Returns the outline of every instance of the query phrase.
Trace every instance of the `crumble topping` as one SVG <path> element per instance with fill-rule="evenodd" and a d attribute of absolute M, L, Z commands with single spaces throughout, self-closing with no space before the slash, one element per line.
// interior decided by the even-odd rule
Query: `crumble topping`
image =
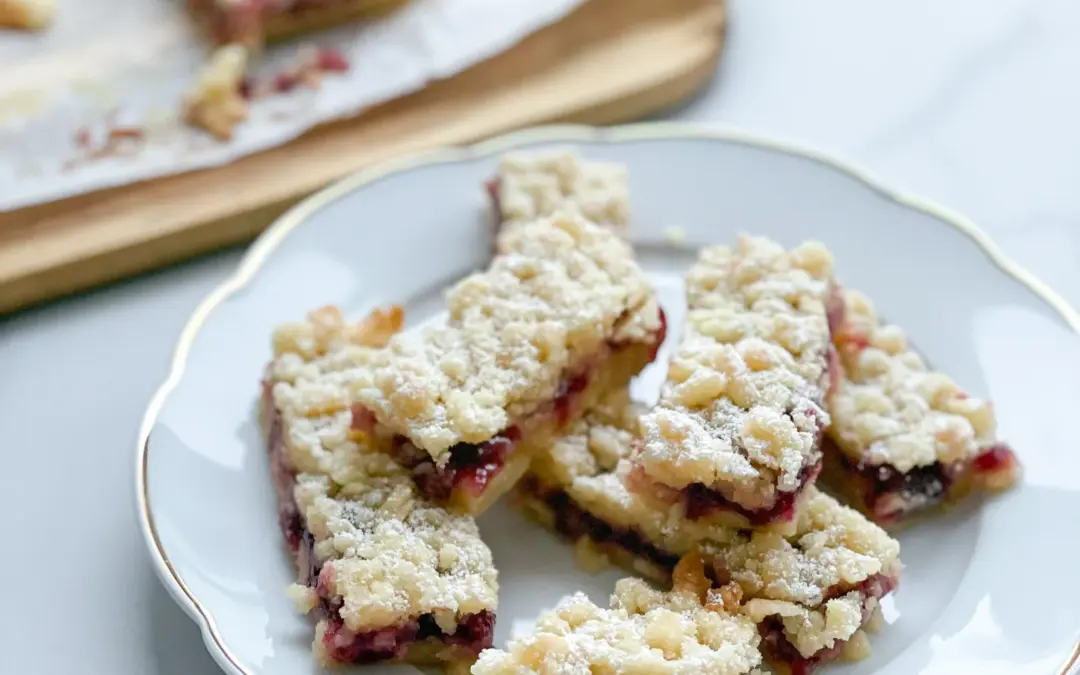
<path fill-rule="evenodd" d="M 757 599 L 748 602 L 745 609 L 746 614 L 757 623 L 771 616 L 778 616 L 782 623 L 785 636 L 803 657 L 810 658 L 821 650 L 833 647 L 838 640 L 845 641 L 857 635 L 863 622 L 863 596 L 854 591 L 841 597 L 829 600 L 820 608 L 810 609 L 786 603 Z M 864 652 L 860 657 L 864 658 L 869 652 Z"/>
<path fill-rule="evenodd" d="M 718 547 L 705 546 L 732 579 L 740 585 L 747 597 L 765 599 L 775 602 L 812 607 L 821 605 L 831 589 L 856 586 L 877 573 L 894 576 L 899 573 L 899 543 L 879 527 L 857 512 L 811 486 L 806 506 L 800 513 L 796 534 L 786 538 L 774 533 L 759 531 L 742 534 L 740 543 Z"/>
<path fill-rule="evenodd" d="M 647 476 L 659 483 L 679 490 L 697 482 L 722 492 L 726 498 L 754 509 L 774 502 L 776 491 L 791 492 L 800 487 L 800 471 L 816 457 L 818 432 L 829 420 L 823 408 L 829 343 L 826 301 L 832 287 L 832 257 L 820 243 L 808 242 L 788 251 L 767 238 L 742 236 L 735 247 L 717 246 L 705 248 L 686 277 L 688 310 L 684 339 L 674 354 L 658 406 L 642 419 L 645 440 L 639 463 Z"/>
<path fill-rule="evenodd" d="M 316 390 L 324 389 L 332 383 L 342 389 L 346 380 L 356 379 L 348 371 L 370 364 L 375 349 L 385 347 L 392 335 L 401 329 L 404 319 L 404 310 L 397 306 L 374 310 L 360 322 L 353 323 L 345 322 L 338 307 L 328 306 L 309 313 L 305 322 L 292 322 L 281 325 L 274 332 L 272 339 L 274 358 L 269 371 L 272 381 L 294 384 L 317 382 L 308 386 Z M 344 406 L 347 393 L 342 390 L 337 395 Z"/>
<path fill-rule="evenodd" d="M 909 348 L 904 331 L 898 326 L 879 322 L 873 305 L 867 297 L 856 291 L 846 291 L 844 295 L 845 319 L 833 338 L 845 373 L 829 401 L 833 424 L 829 431 L 831 437 L 848 455 L 874 465 L 889 464 L 904 474 L 914 468 L 940 462 L 947 464 L 971 459 L 982 449 L 996 441 L 996 425 L 992 403 L 969 396 L 946 375 L 928 369 L 919 356 Z"/>
<path fill-rule="evenodd" d="M 300 474 L 294 494 L 315 542 L 315 554 L 324 563 L 319 578 L 320 593 L 327 598 L 341 598 L 340 614 L 347 629 L 358 632 L 394 625 L 430 612 L 451 622 L 462 615 L 495 609 L 497 601 L 497 580 L 491 556 L 472 518 L 454 515 L 421 499 L 408 472 L 381 453 L 371 453 L 354 444 L 335 454 L 331 476 Z"/>
<path fill-rule="evenodd" d="M 386 349 L 376 352 L 373 365 L 362 370 L 363 380 L 349 385 L 357 398 L 389 431 L 407 438 L 442 464 L 449 458 L 449 449 L 459 443 L 483 443 L 512 424 L 512 420 L 553 400 L 564 377 L 589 365 L 591 359 L 624 333 L 636 313 L 655 306 L 651 284 L 634 261 L 632 250 L 617 235 L 578 216 L 562 215 L 526 224 L 502 237 L 502 248 L 487 271 L 472 274 L 448 291 L 449 318 L 444 325 L 394 336 Z M 647 320 L 659 331 L 660 318 L 657 312 Z"/>
<path fill-rule="evenodd" d="M 500 160 L 497 183 L 499 208 L 503 228 L 513 229 L 522 223 L 564 212 L 579 214 L 593 222 L 622 231 L 629 225 L 629 199 L 626 168 L 622 165 L 602 162 L 585 162 L 573 151 L 528 155 L 505 155 Z"/>
<path fill-rule="evenodd" d="M 636 436 L 636 420 L 642 409 L 624 394 L 595 409 L 547 452 L 537 457 L 530 469 L 545 488 L 565 491 L 575 505 L 617 529 L 638 531 L 648 543 L 679 557 L 697 548 L 722 580 L 734 582 L 747 603 L 747 612 L 758 622 L 771 615 L 781 616 L 788 639 L 807 657 L 837 639 L 848 640 L 862 624 L 862 595 L 853 591 L 836 598 L 830 596 L 839 589 L 854 589 L 878 573 L 894 579 L 900 572 L 899 543 L 867 518 L 808 485 L 804 508 L 800 509 L 793 534 L 767 529 L 748 531 L 686 518 L 682 502 L 667 506 L 631 493 L 625 485 Z"/>
<path fill-rule="evenodd" d="M 753 623 L 737 613 L 730 613 L 719 590 L 708 590 L 708 582 L 700 572 L 701 563 L 698 559 L 699 576 L 679 584 L 669 593 L 658 592 L 639 579 L 623 579 L 618 582 L 609 609 L 602 609 L 580 593 L 565 599 L 554 610 L 540 617 L 534 634 L 510 643 L 506 651 L 493 649 L 485 650 L 471 671 L 475 675 L 523 675 L 527 673 L 619 673 L 627 675 L 697 675 L 704 672 L 713 675 L 741 675 L 759 672 L 760 656 L 757 647 L 760 638 Z"/>
<path fill-rule="evenodd" d="M 53 0 L 0 0 L 0 26 L 25 30 L 41 30 L 47 27 L 52 23 L 54 16 L 54 5 Z"/>
<path fill-rule="evenodd" d="M 291 322 L 279 326 L 273 333 L 274 359 L 267 370 L 274 401 L 282 419 L 282 434 L 289 461 L 296 471 L 326 475 L 334 451 L 357 439 L 356 432 L 351 430 L 353 400 L 347 386 L 360 378 L 360 370 L 372 362 L 375 354 L 404 323 L 404 311 L 398 306 L 375 310 L 358 322 L 345 322 L 338 307 L 327 306 L 309 313 L 305 322 Z"/>
<path fill-rule="evenodd" d="M 374 311 L 358 323 L 345 322 L 337 307 L 324 307 L 309 314 L 305 322 L 284 324 L 274 332 L 275 361 L 270 366 L 271 380 L 283 372 L 290 377 L 273 383 L 273 401 L 281 416 L 281 428 L 290 466 L 298 473 L 293 495 L 308 532 L 314 537 L 314 554 L 322 565 L 316 589 L 295 585 L 287 592 L 300 608 L 314 608 L 318 595 L 329 601 L 341 600 L 339 612 L 346 628 L 357 633 L 402 623 L 428 613 L 450 634 L 458 617 L 496 608 L 497 576 L 490 553 L 471 518 L 451 514 L 421 498 L 409 472 L 384 454 L 370 450 L 364 435 L 351 429 L 352 403 L 343 384 L 354 376 L 359 364 L 378 351 L 403 324 L 403 311 L 398 307 Z"/>
<path fill-rule="evenodd" d="M 684 503 L 677 502 L 669 506 L 653 503 L 627 489 L 627 480 L 632 470 L 631 458 L 635 444 L 640 437 L 636 420 L 646 408 L 631 401 L 625 389 L 602 405 L 592 409 L 585 418 L 572 425 L 567 434 L 533 460 L 529 470 L 545 489 L 563 491 L 582 509 L 615 526 L 638 531 L 651 543 L 676 556 L 686 555 L 699 541 L 730 542 L 736 538 L 737 530 L 713 523 L 707 518 L 693 520 L 686 518 Z"/>
<path fill-rule="evenodd" d="M 183 104 L 183 117 L 188 124 L 208 131 L 219 140 L 226 141 L 231 139 L 235 126 L 247 118 L 248 106 L 241 93 L 241 85 L 248 60 L 247 48 L 238 44 L 229 44 L 215 50 L 208 61 L 200 71 L 192 90 L 185 96 Z"/>
<path fill-rule="evenodd" d="M 310 312 L 305 322 L 292 322 L 281 325 L 274 332 L 272 340 L 274 357 L 280 357 L 289 353 L 297 354 L 308 361 L 351 345 L 366 347 L 384 347 L 392 336 L 401 329 L 404 321 L 404 309 L 395 305 L 387 308 L 374 310 L 361 321 L 353 323 L 345 322 L 339 308 L 332 306 L 326 306 Z"/>

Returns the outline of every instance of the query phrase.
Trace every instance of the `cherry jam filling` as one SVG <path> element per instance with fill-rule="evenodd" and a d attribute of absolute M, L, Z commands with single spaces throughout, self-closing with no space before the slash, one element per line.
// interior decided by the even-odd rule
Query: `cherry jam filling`
<path fill-rule="evenodd" d="M 825 452 L 834 453 L 844 471 L 857 477 L 857 485 L 861 498 L 867 509 L 877 517 L 892 518 L 922 508 L 928 508 L 938 503 L 944 498 L 955 479 L 959 467 L 946 465 L 939 462 L 915 468 L 903 473 L 888 464 L 872 464 L 851 458 L 830 441 L 825 442 Z"/>
<path fill-rule="evenodd" d="M 575 541 L 586 535 L 594 544 L 617 546 L 635 556 L 645 559 L 670 572 L 678 561 L 678 557 L 662 550 L 648 542 L 641 533 L 632 528 L 617 528 L 580 508 L 566 492 L 559 490 L 545 490 L 538 480 L 530 476 L 524 479 L 522 489 L 542 501 L 549 507 L 555 518 L 555 529 L 569 539 Z"/>
<path fill-rule="evenodd" d="M 890 464 L 874 464 L 852 459 L 830 440 L 826 439 L 823 445 L 824 451 L 836 459 L 843 471 L 849 475 L 849 488 L 856 492 L 867 510 L 880 522 L 894 520 L 909 513 L 937 505 L 947 496 L 961 474 L 969 470 L 977 474 L 992 474 L 1011 470 L 1016 465 L 1015 454 L 1009 446 L 999 443 L 988 447 L 974 457 L 970 463 L 945 464 L 938 462 L 914 468 L 904 474 Z"/>
<path fill-rule="evenodd" d="M 492 645 L 495 616 L 492 612 L 486 610 L 479 613 L 465 615 L 460 619 L 454 634 L 444 634 L 431 614 L 425 614 L 403 625 L 360 633 L 353 633 L 346 628 L 340 618 L 330 618 L 322 642 L 327 654 L 333 660 L 340 663 L 363 664 L 405 658 L 410 647 L 418 642 L 433 639 L 450 648 L 457 648 L 468 654 L 475 655 Z"/>
<path fill-rule="evenodd" d="M 461 443 L 451 448 L 448 463 L 443 467 L 438 467 L 432 457 L 402 436 L 395 437 L 392 451 L 396 460 L 411 471 L 416 484 L 424 496 L 437 503 L 448 501 L 455 490 L 464 490 L 474 497 L 480 495 L 488 485 L 502 470 L 522 439 L 522 433 L 519 426 L 511 426 L 492 439 L 482 444 Z M 588 371 L 563 380 L 552 402 L 534 415 L 554 414 L 559 429 L 563 427 L 574 417 L 581 395 L 587 387 L 591 378 Z"/>
<path fill-rule="evenodd" d="M 751 526 L 759 526 L 771 523 L 791 521 L 794 517 L 796 501 L 806 486 L 814 481 L 821 470 L 821 461 L 805 464 L 798 477 L 799 487 L 795 491 L 779 493 L 772 506 L 760 509 L 749 509 L 729 500 L 720 493 L 700 483 L 694 483 L 683 490 L 683 498 L 685 502 L 687 517 L 693 520 L 706 517 L 721 511 L 727 511 L 737 513 L 748 521 Z"/>
<path fill-rule="evenodd" d="M 456 488 L 464 489 L 474 496 L 480 494 L 486 486 L 502 469 L 521 437 L 518 427 L 510 427 L 491 440 L 483 444 L 460 444 L 451 448 L 449 461 L 445 467 L 439 468 L 429 454 L 415 447 L 408 439 L 399 436 L 394 439 L 393 453 L 398 462 L 411 469 L 413 477 L 420 491 L 429 499 L 436 502 L 448 501 Z"/>
<path fill-rule="evenodd" d="M 487 442 L 480 444 L 461 443 L 451 448 L 449 462 L 443 467 L 439 467 L 428 453 L 416 447 L 404 436 L 394 437 L 392 452 L 398 462 L 411 470 L 415 482 L 423 495 L 436 503 L 445 503 L 456 490 L 463 490 L 474 497 L 481 495 L 491 481 L 501 472 L 523 438 L 521 427 L 526 420 L 522 424 L 509 427 Z M 592 378 L 595 366 L 591 365 L 584 370 L 562 379 L 552 401 L 530 415 L 528 422 L 553 414 L 558 429 L 562 429 L 576 417 L 581 408 L 580 401 Z M 661 310 L 659 314 L 659 325 L 650 342 L 649 362 L 654 360 L 666 336 L 667 325 L 665 313 Z M 375 416 L 361 405 L 353 405 L 353 428 L 368 430 L 375 426 Z M 633 347 L 639 343 L 608 341 L 609 356 Z"/>
<path fill-rule="evenodd" d="M 985 474 L 992 474 L 1013 470 L 1018 464 L 1015 453 L 1007 444 L 997 443 L 986 448 L 973 459 L 972 466 L 976 473 Z"/>
<path fill-rule="evenodd" d="M 702 483 L 694 483 L 684 489 L 682 497 L 685 502 L 687 518 L 700 519 L 721 511 L 734 512 L 746 519 L 753 527 L 779 522 L 790 522 L 795 516 L 796 503 L 806 485 L 813 483 L 821 472 L 822 464 L 820 456 L 817 460 L 804 464 L 798 477 L 798 487 L 794 491 L 779 493 L 772 505 L 765 508 L 751 509 L 729 499 L 719 492 Z M 819 384 L 826 394 L 834 389 L 842 375 L 837 354 L 831 344 L 825 351 L 825 371 Z M 834 286 L 829 296 L 827 313 L 831 331 L 834 321 L 842 321 L 843 305 L 838 286 Z M 824 437 L 824 423 L 816 408 L 807 412 L 815 418 L 817 427 L 816 446 L 820 447 Z M 823 401 L 815 401 L 820 406 Z M 791 416 L 792 411 L 786 413 Z"/>
<path fill-rule="evenodd" d="M 926 466 L 916 467 L 904 474 L 889 464 L 876 465 L 853 459 L 845 453 L 830 439 L 826 439 L 822 449 L 838 463 L 840 468 L 847 476 L 846 490 L 852 493 L 880 523 L 895 520 L 910 512 L 936 505 L 945 497 L 954 480 L 955 470 L 938 462 Z"/>
<path fill-rule="evenodd" d="M 762 640 L 762 649 L 768 661 L 786 664 L 790 669 L 792 675 L 809 675 L 820 665 L 840 657 L 847 640 L 837 640 L 831 646 L 818 651 L 809 657 L 804 657 L 789 640 L 784 632 L 783 621 L 778 617 L 772 616 L 767 618 L 758 625 L 758 630 Z M 897 578 L 882 574 L 875 574 L 855 586 L 839 585 L 829 589 L 824 596 L 826 601 L 857 590 L 862 596 L 862 623 L 866 622 L 872 614 L 875 600 L 879 600 L 893 590 L 897 584 Z"/>
<path fill-rule="evenodd" d="M 461 616 L 453 634 L 444 634 L 432 614 L 425 614 L 403 625 L 359 633 L 354 633 L 345 628 L 340 612 L 340 598 L 326 598 L 327 590 L 321 580 L 322 567 L 314 551 L 315 543 L 314 537 L 304 524 L 294 497 L 295 475 L 288 462 L 282 431 L 281 414 L 275 410 L 269 383 L 264 383 L 263 401 L 272 473 L 279 509 L 279 524 L 294 557 L 298 572 L 298 582 L 315 590 L 319 596 L 319 603 L 314 611 L 327 620 L 328 626 L 323 638 L 323 645 L 329 657 L 338 662 L 367 663 L 404 657 L 412 644 L 429 639 L 436 640 L 450 648 L 456 648 L 474 656 L 493 644 L 494 612 L 487 611 Z"/>

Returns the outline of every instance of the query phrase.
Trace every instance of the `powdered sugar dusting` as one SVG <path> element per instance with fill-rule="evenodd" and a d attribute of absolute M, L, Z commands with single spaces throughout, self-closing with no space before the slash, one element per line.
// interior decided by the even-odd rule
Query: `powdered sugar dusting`
<path fill-rule="evenodd" d="M 449 318 L 445 325 L 396 336 L 363 374 L 363 379 L 349 385 L 357 398 L 392 432 L 405 437 L 440 461 L 456 443 L 484 443 L 514 420 L 551 400 L 565 374 L 589 362 L 615 336 L 621 334 L 621 323 L 647 308 L 656 308 L 650 283 L 635 262 L 631 248 L 615 234 L 578 216 L 561 215 L 527 224 L 500 237 L 500 251 L 487 271 L 469 276 L 448 291 Z M 658 308 L 653 313 L 653 332 L 660 327 Z"/>
<path fill-rule="evenodd" d="M 639 437 L 637 418 L 643 409 L 624 395 L 612 399 L 574 426 L 571 433 L 535 460 L 530 471 L 539 488 L 529 488 L 526 482 L 518 492 L 527 501 L 532 490 L 565 492 L 574 506 L 609 524 L 614 530 L 635 532 L 651 545 L 674 558 L 699 549 L 707 565 L 717 570 L 721 578 L 736 582 L 759 622 L 772 615 L 784 616 L 789 640 L 802 648 L 850 637 L 861 623 L 839 622 L 841 606 L 827 595 L 837 588 L 855 588 L 878 573 L 894 579 L 900 573 L 899 543 L 865 517 L 811 486 L 806 488 L 805 501 L 791 533 L 762 527 L 753 532 L 699 519 L 686 519 L 682 500 L 668 506 L 629 491 L 626 484 L 633 448 Z M 617 543 L 597 542 L 600 551 Z M 531 509 L 544 508 L 534 501 L 529 503 Z"/>
<path fill-rule="evenodd" d="M 591 221 L 611 228 L 623 234 L 628 229 L 630 210 L 626 168 L 622 165 L 602 162 L 584 161 L 574 152 L 562 151 L 533 154 L 512 154 L 501 157 L 496 185 L 501 232 L 511 232 L 524 224 L 542 217 L 549 217 L 561 212 L 579 214 Z"/>
<path fill-rule="evenodd" d="M 766 238 L 742 236 L 735 247 L 717 246 L 703 249 L 696 264 L 686 276 L 688 309 L 684 340 L 675 353 L 657 408 L 643 418 L 644 444 L 638 463 L 653 481 L 679 490 L 697 482 L 748 508 L 768 507 L 780 492 L 793 492 L 801 487 L 804 466 L 818 461 L 817 436 L 829 419 L 823 409 L 829 342 L 826 302 L 832 286 L 832 257 L 824 247 L 811 241 L 788 251 Z"/>
<path fill-rule="evenodd" d="M 304 474 L 299 477 L 296 496 L 309 530 L 314 534 L 316 555 L 324 563 L 320 586 L 324 597 L 341 599 L 340 615 L 349 629 L 357 632 L 395 625 L 427 613 L 444 612 L 456 617 L 497 607 L 497 580 L 489 549 L 482 541 L 473 519 L 454 515 L 421 499 L 409 474 L 386 456 L 351 445 L 347 451 L 337 453 L 331 477 Z"/>
<path fill-rule="evenodd" d="M 461 616 L 495 609 L 497 601 L 497 576 L 490 553 L 471 518 L 452 514 L 422 499 L 408 470 L 395 463 L 389 456 L 368 448 L 368 438 L 352 429 L 352 400 L 347 387 L 401 326 L 404 318 L 399 308 L 373 312 L 360 323 L 346 323 L 337 308 L 327 307 L 308 314 L 307 321 L 283 325 L 274 334 L 275 359 L 268 369 L 274 406 L 279 416 L 288 466 L 298 474 L 293 494 L 306 530 L 314 537 L 314 552 L 321 569 L 316 591 L 320 598 L 340 607 L 340 616 L 349 630 L 359 632 L 396 626 L 430 613 L 451 623 Z M 312 604 L 311 593 L 303 593 L 304 603 Z"/>
<path fill-rule="evenodd" d="M 842 450 L 854 459 L 874 464 L 887 464 L 902 472 L 937 462 L 952 463 L 971 460 L 980 450 L 996 443 L 996 421 L 991 403 L 970 396 L 946 375 L 929 370 L 918 355 L 908 347 L 905 333 L 900 327 L 879 322 L 873 305 L 867 297 L 855 290 L 844 293 L 845 320 L 833 337 L 845 374 L 828 401 L 833 423 L 829 431 L 831 437 Z"/>
<path fill-rule="evenodd" d="M 643 675 L 655 673 L 674 675 L 744 675 L 757 672 L 761 658 L 757 647 L 759 639 L 755 625 L 739 614 L 731 615 L 719 608 L 707 607 L 695 589 L 676 588 L 670 593 L 657 592 L 638 579 L 624 579 L 617 583 L 610 609 L 601 609 L 580 593 L 562 601 L 555 610 L 542 616 L 533 635 L 511 642 L 505 650 L 485 650 L 471 671 L 475 675 L 523 675 L 530 673 L 569 675 L 603 672 Z"/>

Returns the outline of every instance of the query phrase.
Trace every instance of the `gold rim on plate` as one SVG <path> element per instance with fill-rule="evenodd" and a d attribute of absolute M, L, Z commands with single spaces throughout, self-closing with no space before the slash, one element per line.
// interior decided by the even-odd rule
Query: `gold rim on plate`
<path fill-rule="evenodd" d="M 635 124 L 603 128 L 575 125 L 544 126 L 509 133 L 470 146 L 441 149 L 384 162 L 353 174 L 303 200 L 274 222 L 249 248 L 236 271 L 204 299 L 188 319 L 178 339 L 167 378 L 154 392 L 140 425 L 137 444 L 136 490 L 140 524 L 158 575 L 173 596 L 202 627 L 205 642 L 218 648 L 210 651 L 219 664 L 239 675 L 257 675 L 242 667 L 220 637 L 213 617 L 208 613 L 175 572 L 158 538 L 149 504 L 146 476 L 149 434 L 168 395 L 182 378 L 190 345 L 210 313 L 227 298 L 248 284 L 285 236 L 326 205 L 380 178 L 424 166 L 454 163 L 498 154 L 522 145 L 544 142 L 586 142 L 613 143 L 638 140 L 694 139 L 727 141 L 802 157 L 851 176 L 887 199 L 935 218 L 967 235 L 1001 270 L 1021 283 L 1051 307 L 1072 330 L 1080 335 L 1080 314 L 1060 295 L 1006 255 L 990 236 L 969 219 L 929 201 L 896 193 L 862 167 L 798 145 L 760 137 L 734 128 L 663 122 Z M 1065 662 L 1053 675 L 1067 675 L 1080 660 L 1080 641 L 1076 642 Z"/>

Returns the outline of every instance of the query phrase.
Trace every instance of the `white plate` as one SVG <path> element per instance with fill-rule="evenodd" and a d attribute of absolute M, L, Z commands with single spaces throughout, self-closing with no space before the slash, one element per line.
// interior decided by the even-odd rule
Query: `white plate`
<path fill-rule="evenodd" d="M 642 263 L 654 276 L 675 326 L 682 308 L 679 274 L 700 244 L 730 241 L 739 230 L 766 234 L 791 245 L 806 238 L 822 239 L 834 252 L 843 282 L 868 292 L 890 319 L 904 325 L 925 356 L 975 393 L 996 400 L 1002 434 L 1017 448 L 1026 469 L 1022 485 L 997 501 L 919 526 L 901 537 L 907 571 L 885 615 L 890 625 L 873 638 L 874 655 L 865 662 L 832 669 L 837 673 L 1039 675 L 1065 673 L 1080 651 L 1080 518 L 1080 336 L 1080 315 L 1010 262 L 970 222 L 892 194 L 859 173 L 822 156 L 735 134 L 674 125 L 647 125 L 608 130 L 553 128 L 515 134 L 464 150 L 444 151 L 371 169 L 328 189 L 289 212 L 252 247 L 236 275 L 199 307 L 180 339 L 172 372 L 151 403 L 142 430 L 138 487 L 144 530 L 161 579 L 179 603 L 200 623 L 208 648 L 224 669 L 234 674 L 299 675 L 316 671 L 309 657 L 311 627 L 282 594 L 292 575 L 277 526 L 266 456 L 255 424 L 255 403 L 273 326 L 325 303 L 339 304 L 351 317 L 386 303 L 407 301 L 412 324 L 439 312 L 442 287 L 486 262 L 490 251 L 490 219 L 481 182 L 493 174 L 497 154 L 513 148 L 573 144 L 589 157 L 620 161 L 630 166 L 634 232 Z M 569 548 L 498 506 L 480 522 L 501 574 L 497 644 L 524 630 L 562 594 L 581 588 L 603 603 L 618 573 L 590 576 L 576 569 Z M 677 249 L 664 235 L 669 226 L 681 227 L 686 243 Z M 654 367 L 638 389 L 649 394 L 663 367 Z"/>

